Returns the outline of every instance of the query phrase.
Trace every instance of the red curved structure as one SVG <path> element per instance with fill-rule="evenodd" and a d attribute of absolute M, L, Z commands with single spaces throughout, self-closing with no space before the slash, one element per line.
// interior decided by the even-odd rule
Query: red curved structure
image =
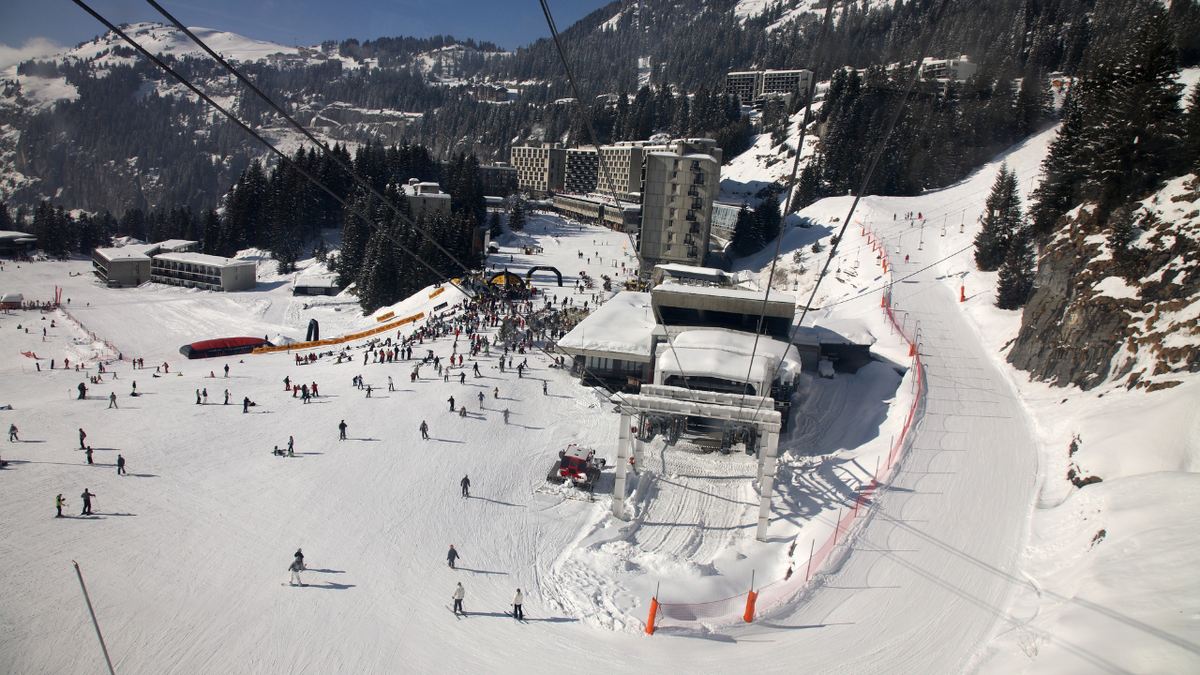
<path fill-rule="evenodd" d="M 195 359 L 228 356 L 253 352 L 256 347 L 273 346 L 263 338 L 245 337 L 232 337 L 201 341 L 180 347 L 180 353 L 190 359 Z"/>

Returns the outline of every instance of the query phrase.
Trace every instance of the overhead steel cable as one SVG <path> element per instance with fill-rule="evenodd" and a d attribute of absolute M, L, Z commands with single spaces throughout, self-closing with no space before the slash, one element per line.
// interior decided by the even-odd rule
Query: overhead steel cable
<path fill-rule="evenodd" d="M 417 231 L 432 243 L 436 248 L 470 275 L 473 271 L 455 256 L 413 219 L 402 212 L 399 208 L 359 175 L 326 145 L 300 124 L 223 58 L 213 50 L 178 20 L 154 0 L 145 1 L 159 12 L 248 88 L 310 141 L 318 147 L 352 178 L 358 185 L 366 190 L 400 218 L 401 222 Z"/>
<path fill-rule="evenodd" d="M 346 208 L 388 239 L 398 248 L 432 271 L 440 279 L 450 279 L 446 272 L 438 269 L 404 245 L 397 237 L 331 189 L 252 129 L 246 124 L 199 89 L 191 82 L 143 47 L 124 32 L 90 7 L 82 0 L 72 0 L 79 6 L 132 46 L 139 52 L 176 79 L 187 88 L 269 149 L 286 165 L 326 192 Z M 450 284 L 469 295 L 465 290 L 450 280 Z"/>
<path fill-rule="evenodd" d="M 789 344 L 808 313 L 821 282 L 826 275 L 856 209 L 864 194 L 897 122 L 907 104 L 908 99 L 920 76 L 922 61 L 917 61 L 904 93 L 897 103 L 896 108 L 889 120 L 888 125 L 873 154 L 871 162 L 839 231 L 836 240 L 831 246 L 829 255 L 805 305 L 800 318 L 789 333 Z M 918 59 L 923 59 L 929 48 L 936 33 L 937 25 L 950 0 L 942 0 L 929 23 L 929 29 L 922 42 L 918 51 Z M 782 368 L 782 361 L 775 368 L 776 373 Z M 756 410 L 762 406 L 761 400 Z"/>
<path fill-rule="evenodd" d="M 598 169 L 602 173 L 611 195 L 618 209 L 624 209 L 615 189 L 615 184 L 605 162 L 600 154 L 599 140 L 595 133 L 591 118 L 590 105 L 585 103 L 567 58 L 547 0 L 539 0 L 555 45 L 578 105 L 580 113 L 591 137 L 592 141 L 596 144 Z M 678 355 L 669 331 L 666 332 L 666 340 L 679 368 L 685 386 L 694 402 L 698 402 L 689 382 L 681 360 Z M 654 311 L 652 302 L 651 307 L 657 323 L 666 327 L 660 314 Z M 630 233 L 625 231 L 636 252 L 637 244 Z M 641 268 L 642 261 L 639 254 L 639 278 L 644 272 Z M 624 219 L 622 214 L 622 227 Z"/>
<path fill-rule="evenodd" d="M 804 111 L 801 119 L 796 153 L 788 185 L 788 194 L 776 241 L 776 245 L 767 279 L 762 306 L 742 392 L 738 407 L 743 407 L 753 369 L 753 361 L 762 332 L 771 288 L 788 217 L 791 212 L 794 196 L 796 192 L 796 178 L 808 124 L 810 123 L 811 107 L 815 94 L 816 84 L 814 80 L 808 88 Z M 827 3 L 823 24 L 816 51 L 815 66 L 813 72 L 814 79 L 823 64 L 825 50 L 831 22 L 833 1 Z M 785 358 L 790 347 L 783 352 Z"/>

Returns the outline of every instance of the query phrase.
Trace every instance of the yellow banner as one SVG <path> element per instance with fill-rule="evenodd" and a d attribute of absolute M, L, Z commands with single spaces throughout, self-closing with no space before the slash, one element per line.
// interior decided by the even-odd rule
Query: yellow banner
<path fill-rule="evenodd" d="M 435 297 L 436 297 L 445 291 L 445 287 L 441 287 L 443 288 L 439 288 L 429 295 L 430 300 L 431 299 Z"/>
<path fill-rule="evenodd" d="M 395 316 L 394 311 L 390 311 L 376 318 L 377 322 L 382 322 Z"/>
<path fill-rule="evenodd" d="M 260 347 L 253 350 L 252 354 L 262 354 L 296 350 L 301 350 L 333 345 L 364 338 L 419 320 L 425 316 L 424 312 L 419 313 L 397 321 L 365 331 L 340 337 L 325 340 L 305 342 L 269 347 Z"/>

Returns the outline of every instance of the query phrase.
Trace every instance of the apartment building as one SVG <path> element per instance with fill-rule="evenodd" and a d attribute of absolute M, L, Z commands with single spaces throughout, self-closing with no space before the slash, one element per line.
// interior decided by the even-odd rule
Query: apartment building
<path fill-rule="evenodd" d="M 638 202 L 641 189 L 641 177 L 644 149 L 648 143 L 627 141 L 607 146 L 601 146 L 598 151 L 598 167 L 597 190 L 607 194 L 614 191 L 620 199 Z M 608 183 L 611 178 L 612 184 Z"/>
<path fill-rule="evenodd" d="M 804 69 L 796 70 L 775 70 L 731 72 L 726 75 L 726 94 L 738 94 L 742 105 L 756 105 L 766 98 L 772 96 L 786 96 L 796 93 L 806 93 L 812 85 L 812 72 Z"/>
<path fill-rule="evenodd" d="M 641 269 L 648 270 L 661 263 L 678 263 L 702 266 L 706 259 L 712 219 L 713 202 L 719 191 L 721 151 L 711 139 L 673 140 L 666 148 L 648 149 L 644 159 L 644 179 L 642 183 L 642 217 L 637 239 L 637 249 Z"/>
<path fill-rule="evenodd" d="M 415 178 L 411 178 L 406 185 L 402 186 L 402 190 L 414 216 L 435 212 L 439 212 L 448 216 L 451 211 L 451 195 L 441 192 L 439 184 L 435 182 L 421 182 Z"/>
<path fill-rule="evenodd" d="M 540 147 L 530 146 L 521 146 L 512 148 L 511 163 L 517 170 L 518 188 L 522 191 L 537 195 L 546 195 L 562 191 L 564 187 L 566 158 L 566 150 L 556 143 L 543 143 Z"/>
<path fill-rule="evenodd" d="M 518 170 L 502 162 L 498 162 L 494 165 L 480 165 L 479 170 L 480 179 L 485 195 L 492 196 L 506 197 L 518 189 Z"/>
<path fill-rule="evenodd" d="M 966 54 L 957 59 L 937 59 L 925 58 L 922 63 L 922 80 L 949 80 L 964 81 L 975 75 L 978 69 L 978 65 L 971 62 Z"/>
<path fill-rule="evenodd" d="M 565 169 L 564 188 L 566 192 L 578 194 L 587 194 L 596 190 L 597 186 L 598 166 L 598 153 L 596 147 L 586 147 L 567 149 Z"/>

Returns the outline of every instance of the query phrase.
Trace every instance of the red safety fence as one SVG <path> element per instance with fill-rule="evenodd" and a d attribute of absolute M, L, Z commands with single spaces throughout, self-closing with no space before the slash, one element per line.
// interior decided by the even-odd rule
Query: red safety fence
<path fill-rule="evenodd" d="M 59 305 L 58 309 L 64 317 L 72 322 L 82 331 L 95 341 L 102 343 L 112 351 L 112 356 L 109 358 L 117 358 L 121 353 L 112 342 L 101 337 L 89 329 L 77 319 L 70 314 L 65 308 Z"/>
<path fill-rule="evenodd" d="M 913 358 L 913 386 L 915 394 L 901 431 L 889 448 L 886 464 L 880 466 L 872 480 L 861 486 L 854 504 L 838 514 L 834 530 L 820 548 L 813 547 L 803 575 L 791 567 L 787 576 L 742 595 L 701 603 L 664 603 L 653 598 L 645 632 L 652 635 L 658 626 L 704 623 L 728 623 L 740 614 L 743 621 L 752 622 L 756 612 L 768 609 L 796 596 L 820 572 L 832 553 L 850 539 L 856 520 L 868 514 L 872 497 L 879 486 L 888 482 L 910 440 L 909 433 L 921 410 L 925 385 L 922 361 L 916 334 L 908 335 L 905 326 L 896 321 L 889 284 L 883 295 L 881 304 L 891 325 L 910 347 L 910 354 Z M 885 274 L 890 268 L 886 248 L 864 226 L 863 233 L 870 240 Z"/>

